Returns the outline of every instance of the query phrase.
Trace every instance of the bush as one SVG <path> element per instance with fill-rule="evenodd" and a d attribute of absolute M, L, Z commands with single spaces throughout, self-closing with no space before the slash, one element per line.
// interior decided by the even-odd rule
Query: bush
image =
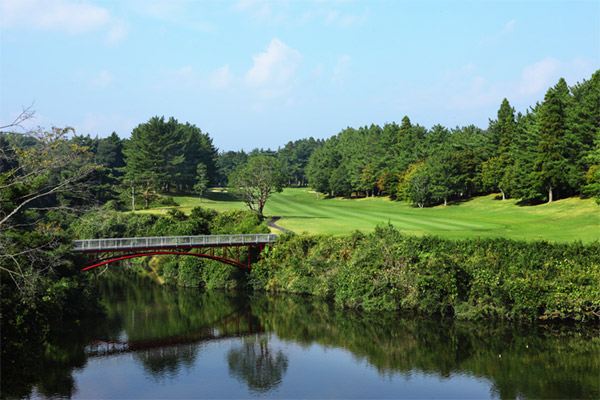
<path fill-rule="evenodd" d="M 545 242 L 523 242 L 504 239 L 476 239 L 457 241 L 432 237 L 417 237 L 405 236 L 390 226 L 377 228 L 373 233 L 366 235 L 356 234 L 344 237 L 316 236 L 284 236 L 264 253 L 264 258 L 252 270 L 249 284 L 258 289 L 309 294 L 332 298 L 340 306 L 370 310 L 406 310 L 452 316 L 458 319 L 498 318 L 516 320 L 553 319 L 587 321 L 597 318 L 600 313 L 600 256 L 597 243 L 586 245 L 580 243 L 556 244 Z"/>

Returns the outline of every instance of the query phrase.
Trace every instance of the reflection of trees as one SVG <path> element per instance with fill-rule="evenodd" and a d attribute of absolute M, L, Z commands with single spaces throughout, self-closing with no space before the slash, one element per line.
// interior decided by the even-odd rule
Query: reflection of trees
<path fill-rule="evenodd" d="M 271 350 L 267 341 L 260 339 L 258 341 L 254 340 L 247 340 L 238 346 L 231 349 L 227 354 L 227 358 L 230 374 L 239 381 L 247 384 L 249 389 L 260 394 L 265 393 L 275 388 L 281 383 L 288 366 L 288 358 L 281 350 L 273 351 Z"/>
<path fill-rule="evenodd" d="M 598 379 L 600 372 L 600 338 L 592 327 L 519 325 L 494 323 L 464 323 L 431 318 L 403 317 L 395 313 L 359 313 L 340 309 L 316 298 L 255 294 L 251 302 L 253 314 L 259 318 L 267 331 L 272 330 L 282 339 L 308 345 L 318 343 L 323 346 L 344 348 L 352 353 L 356 359 L 367 361 L 383 375 L 408 374 L 416 371 L 444 378 L 457 374 L 489 379 L 492 383 L 492 393 L 502 398 L 599 398 Z"/>
<path fill-rule="evenodd" d="M 140 351 L 134 353 L 134 358 L 140 361 L 145 371 L 153 378 L 158 381 L 171 379 L 175 379 L 179 374 L 182 368 L 189 370 L 194 364 L 196 358 L 197 348 L 197 344 L 180 345 L 165 347 Z"/>
<path fill-rule="evenodd" d="M 2 371 L 2 395 L 6 397 L 28 397 L 34 381 L 41 396 L 56 397 L 71 397 L 76 390 L 72 376 L 73 369 L 84 367 L 90 352 L 85 347 L 93 341 L 119 342 L 122 329 L 127 333 L 129 350 L 147 374 L 158 381 L 171 380 L 193 366 L 200 356 L 198 342 L 242 335 L 263 330 L 275 332 L 279 338 L 307 346 L 316 343 L 326 347 L 342 348 L 351 352 L 356 359 L 367 362 L 383 375 L 409 374 L 418 371 L 443 378 L 459 373 L 492 381 L 492 395 L 502 398 L 598 398 L 600 339 L 594 329 L 579 329 L 573 326 L 526 326 L 462 323 L 427 318 L 403 317 L 395 313 L 363 313 L 349 312 L 314 298 L 253 294 L 250 299 L 226 292 L 177 291 L 170 288 L 162 288 L 127 277 L 122 277 L 122 282 L 112 279 L 103 290 L 110 300 L 107 317 L 88 321 L 64 330 L 70 332 L 39 348 L 24 348 L 16 372 Z M 248 337 L 243 343 L 227 340 L 233 346 L 227 355 L 230 376 L 246 385 L 253 393 L 261 395 L 277 388 L 287 373 L 288 357 L 271 346 L 263 335 L 261 340 Z M 252 317 L 245 311 L 252 308 Z"/>

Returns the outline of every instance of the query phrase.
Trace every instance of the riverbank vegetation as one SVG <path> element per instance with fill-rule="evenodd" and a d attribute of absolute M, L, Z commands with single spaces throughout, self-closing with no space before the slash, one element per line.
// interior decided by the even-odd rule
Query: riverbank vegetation
<path fill-rule="evenodd" d="M 380 226 L 371 234 L 356 233 L 348 236 L 302 236 L 285 235 L 265 252 L 262 260 L 255 265 L 250 275 L 250 282 L 255 289 L 310 294 L 332 299 L 340 306 L 370 310 L 401 310 L 429 314 L 439 314 L 461 319 L 559 320 L 591 321 L 600 317 L 600 277 L 598 243 L 586 245 L 580 243 L 556 244 L 541 241 L 525 242 L 502 239 L 485 239 L 451 240 L 434 237 L 418 237 L 404 235 L 392 226 Z"/>
<path fill-rule="evenodd" d="M 446 316 L 457 319 L 474 320 L 484 319 L 593 321 L 600 317 L 600 278 L 598 242 L 551 243 L 544 241 L 516 241 L 502 238 L 446 239 L 440 237 L 407 235 L 391 225 L 384 225 L 367 234 L 358 232 L 348 235 L 282 235 L 279 241 L 267 247 L 261 255 L 253 254 L 253 270 L 249 273 L 216 262 L 190 257 L 164 256 L 142 259 L 130 264 L 138 273 L 150 275 L 156 280 L 170 285 L 216 289 L 250 289 L 313 295 L 332 300 L 341 307 L 368 310 L 389 310 Z M 194 208 L 189 216 L 175 210 L 164 216 L 107 211 L 86 216 L 73 225 L 73 231 L 80 237 L 114 237 L 240 233 L 263 233 L 269 231 L 259 213 L 235 210 L 222 213 L 202 208 Z"/>
<path fill-rule="evenodd" d="M 3 383 L 11 384 L 8 371 L 20 371 L 27 376 L 30 351 L 41 347 L 48 333 L 63 319 L 101 312 L 91 276 L 79 273 L 76 257 L 71 253 L 72 239 L 68 231 L 69 223 L 84 211 L 94 193 L 85 184 L 98 170 L 98 166 L 93 163 L 87 150 L 70 142 L 71 128 L 54 128 L 48 131 L 38 130 L 21 137 L 22 147 L 11 146 L 7 138 L 0 134 L 0 318 Z"/>

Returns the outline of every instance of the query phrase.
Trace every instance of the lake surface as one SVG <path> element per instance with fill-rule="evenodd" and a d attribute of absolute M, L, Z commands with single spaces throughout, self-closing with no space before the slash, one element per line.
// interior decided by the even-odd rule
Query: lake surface
<path fill-rule="evenodd" d="M 45 348 L 31 393 L 34 398 L 341 398 L 600 398 L 600 341 L 597 329 L 556 326 L 515 327 L 507 325 L 456 323 L 429 318 L 403 317 L 393 313 L 361 313 L 345 311 L 318 299 L 296 296 L 255 293 L 208 292 L 160 287 L 149 280 L 123 275 L 98 280 L 108 315 L 69 325 L 70 330 Z"/>

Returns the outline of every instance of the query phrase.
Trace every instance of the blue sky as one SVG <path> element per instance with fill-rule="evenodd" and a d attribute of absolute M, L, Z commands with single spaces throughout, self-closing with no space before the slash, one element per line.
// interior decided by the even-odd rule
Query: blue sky
<path fill-rule="evenodd" d="M 473 124 L 486 129 L 489 118 L 494 118 L 504 96 L 519 112 L 543 99 L 546 90 L 564 76 L 569 86 L 588 78 L 600 67 L 600 1 L 376 1 L 317 0 L 163 1 L 0 0 L 0 126 L 8 122 L 24 107 L 34 102 L 35 126 L 74 126 L 78 134 L 106 137 L 113 131 L 127 139 L 134 127 L 156 115 L 173 116 L 181 122 L 190 122 L 210 134 L 220 151 L 284 146 L 288 141 L 306 137 L 327 138 L 345 128 L 400 121 L 404 115 L 428 128 L 438 123 L 450 127 Z"/>

